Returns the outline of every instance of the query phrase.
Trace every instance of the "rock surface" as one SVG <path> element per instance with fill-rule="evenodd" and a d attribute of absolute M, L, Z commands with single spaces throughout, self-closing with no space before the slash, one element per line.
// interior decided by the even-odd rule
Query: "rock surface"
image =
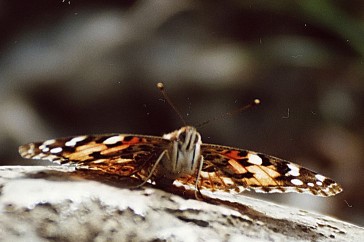
<path fill-rule="evenodd" d="M 20 166 L 5 166 L 0 168 L 0 241 L 7 241 L 173 241 L 361 241 L 364 237 L 364 229 L 357 226 L 322 215 L 282 206 L 242 196 L 228 196 L 205 194 L 204 202 L 195 200 L 193 192 L 172 188 L 165 191 L 147 185 L 138 189 L 130 189 L 136 182 L 87 171 L 75 171 L 71 168 L 62 167 Z"/>

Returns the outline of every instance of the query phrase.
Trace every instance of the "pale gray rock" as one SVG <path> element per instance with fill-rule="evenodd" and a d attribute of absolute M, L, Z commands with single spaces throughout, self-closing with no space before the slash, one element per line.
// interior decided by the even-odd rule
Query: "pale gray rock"
<path fill-rule="evenodd" d="M 136 182 L 87 171 L 76 171 L 72 168 L 61 167 L 21 166 L 5 166 L 0 168 L 0 241 L 7 241 L 180 241 L 361 241 L 364 237 L 364 229 L 359 227 L 330 217 L 242 196 L 225 196 L 221 194 L 205 194 L 205 201 L 195 200 L 192 192 L 179 189 L 167 189 L 169 192 L 158 189 L 149 184 L 139 189 L 130 189 Z"/>

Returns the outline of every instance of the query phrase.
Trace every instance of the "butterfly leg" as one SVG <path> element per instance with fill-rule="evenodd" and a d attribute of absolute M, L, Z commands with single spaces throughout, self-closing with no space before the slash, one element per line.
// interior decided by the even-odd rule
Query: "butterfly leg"
<path fill-rule="evenodd" d="M 203 156 L 201 156 L 200 161 L 199 168 L 196 176 L 195 189 L 195 198 L 198 200 L 204 200 L 204 198 L 202 194 L 198 185 L 199 183 L 200 176 L 202 169 L 204 160 Z"/>
<path fill-rule="evenodd" d="M 152 176 L 155 170 L 162 159 L 164 155 L 165 156 L 167 154 L 167 150 L 164 150 L 160 155 L 155 163 L 152 168 L 147 178 L 140 184 L 135 187 L 136 188 L 138 188 L 144 185 Z"/>

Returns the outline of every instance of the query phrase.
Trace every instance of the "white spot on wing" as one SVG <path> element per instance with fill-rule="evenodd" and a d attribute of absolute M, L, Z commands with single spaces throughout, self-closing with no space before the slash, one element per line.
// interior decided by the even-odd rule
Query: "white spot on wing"
<path fill-rule="evenodd" d="M 42 152 L 48 152 L 50 150 L 49 147 L 46 147 L 42 149 Z"/>
<path fill-rule="evenodd" d="M 81 141 L 87 138 L 87 136 L 78 136 L 80 137 L 75 137 L 65 143 L 65 146 L 73 147 L 77 144 L 76 143 Z"/>
<path fill-rule="evenodd" d="M 287 172 L 286 175 L 287 176 L 291 175 L 292 176 L 299 176 L 300 174 L 299 170 L 301 169 L 296 165 L 291 163 L 288 163 L 287 165 L 290 169 L 291 170 Z"/>
<path fill-rule="evenodd" d="M 51 140 L 44 141 L 39 147 L 40 150 L 42 150 L 46 148 L 48 148 L 46 147 L 56 142 L 56 140 L 55 139 L 51 139 Z"/>
<path fill-rule="evenodd" d="M 291 183 L 298 186 L 303 185 L 303 182 L 301 180 L 297 179 L 293 179 L 292 178 Z"/>
<path fill-rule="evenodd" d="M 320 186 L 322 185 L 322 182 L 321 181 L 317 181 L 316 184 Z"/>
<path fill-rule="evenodd" d="M 53 153 L 53 154 L 62 152 L 62 148 L 61 147 L 58 147 L 51 149 L 50 152 Z"/>
<path fill-rule="evenodd" d="M 316 174 L 315 176 L 317 180 L 321 181 L 322 183 L 326 178 L 325 177 L 319 174 Z"/>
<path fill-rule="evenodd" d="M 258 155 L 249 153 L 248 156 L 248 162 L 252 164 L 258 165 L 262 165 L 262 160 Z"/>
<path fill-rule="evenodd" d="M 123 140 L 123 137 L 119 135 L 115 136 L 114 136 L 107 138 L 104 142 L 103 140 L 103 144 L 107 145 L 111 145 Z"/>
<path fill-rule="evenodd" d="M 310 182 L 306 184 L 309 185 L 307 186 L 314 187 L 314 184 Z"/>
<path fill-rule="evenodd" d="M 56 142 L 56 140 L 54 139 L 50 139 L 52 140 L 48 140 L 43 143 L 44 146 L 47 146 L 52 144 Z"/>

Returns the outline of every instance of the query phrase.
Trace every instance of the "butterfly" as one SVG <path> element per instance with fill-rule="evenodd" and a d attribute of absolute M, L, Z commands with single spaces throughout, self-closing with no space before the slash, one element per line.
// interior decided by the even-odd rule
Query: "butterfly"
<path fill-rule="evenodd" d="M 306 193 L 319 196 L 331 196 L 339 193 L 343 190 L 334 180 L 291 162 L 271 156 L 256 152 L 232 147 L 202 143 L 200 134 L 193 126 L 186 126 L 160 137 L 154 136 L 126 134 L 88 135 L 56 139 L 27 144 L 19 147 L 19 154 L 25 158 L 48 160 L 57 164 L 74 166 L 78 169 L 87 169 L 99 171 L 109 174 L 138 179 L 142 185 L 147 181 L 158 184 L 171 184 L 177 186 L 182 186 L 196 190 L 221 191 L 231 193 L 240 193 L 245 190 L 252 190 L 265 193 L 280 192 L 291 192 Z"/>

